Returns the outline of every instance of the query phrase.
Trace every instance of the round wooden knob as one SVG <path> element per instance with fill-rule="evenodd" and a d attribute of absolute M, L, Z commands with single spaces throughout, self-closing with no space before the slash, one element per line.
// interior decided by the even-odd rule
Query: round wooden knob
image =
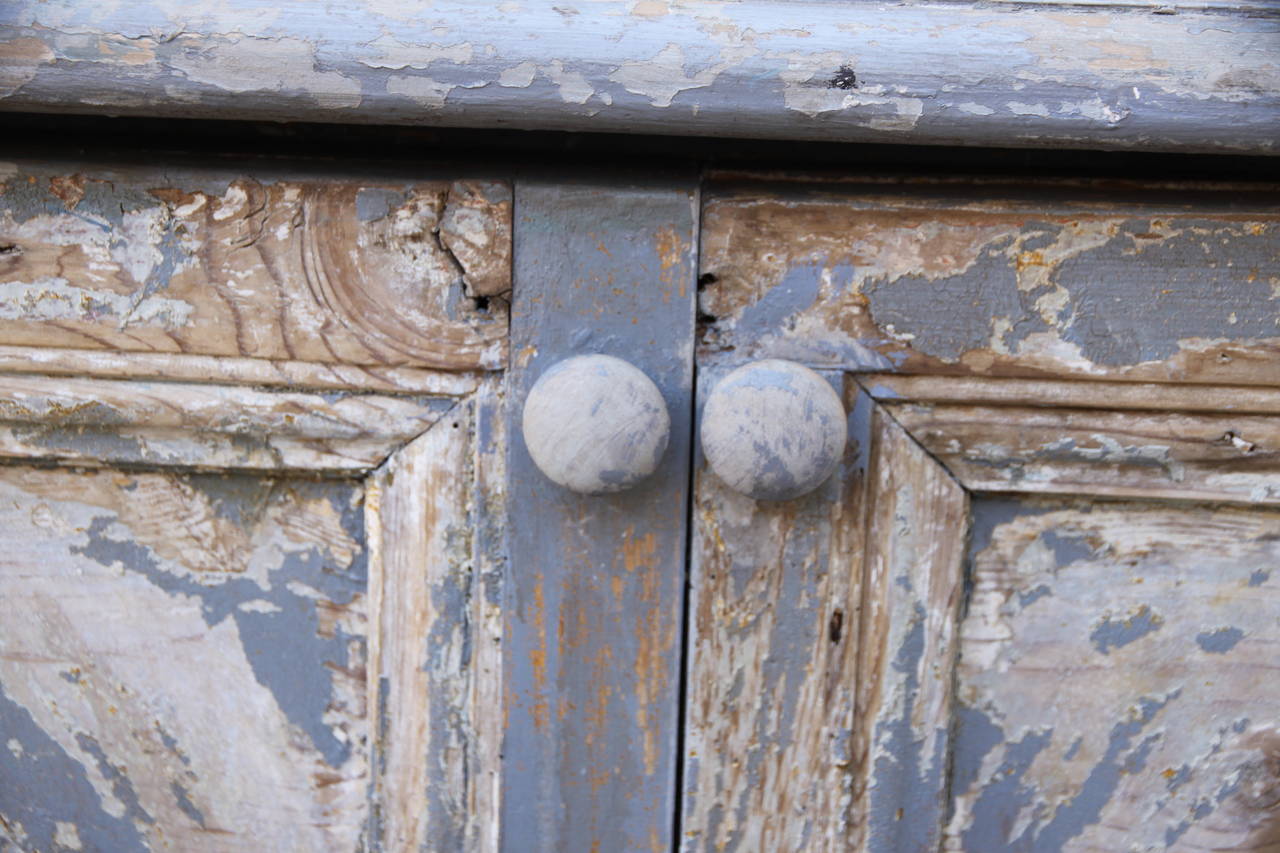
<path fill-rule="evenodd" d="M 708 395 L 700 430 L 703 452 L 713 472 L 730 487 L 753 498 L 764 500 L 785 500 L 808 493 L 823 483 L 836 469 L 845 448 L 847 430 L 845 413 L 838 395 L 823 378 L 809 368 L 784 360 L 763 360 L 740 367 L 723 378 Z"/>
<path fill-rule="evenodd" d="M 522 419 L 523 438 L 537 467 L 552 481 L 573 491 L 588 494 L 616 492 L 630 487 L 656 470 L 669 439 L 670 419 L 660 390 L 642 371 L 625 361 L 606 355 L 575 356 L 553 365 L 534 384 L 525 401 Z"/>

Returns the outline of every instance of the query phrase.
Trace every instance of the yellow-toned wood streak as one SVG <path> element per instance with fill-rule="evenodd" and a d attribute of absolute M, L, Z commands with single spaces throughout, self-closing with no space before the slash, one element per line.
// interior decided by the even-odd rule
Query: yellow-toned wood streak
<path fill-rule="evenodd" d="M 724 486 L 699 457 L 695 477 L 685 735 L 682 848 L 687 851 L 847 851 L 853 793 L 851 772 L 864 524 L 865 464 L 871 401 L 863 394 L 851 408 L 851 434 L 845 460 L 835 475 L 815 492 L 795 500 L 775 502 L 755 501 Z M 714 381 L 713 371 L 704 365 L 699 383 L 704 392 Z"/>
<path fill-rule="evenodd" d="M 849 849 L 898 853 L 930 853 L 937 850 L 946 808 L 954 666 L 963 589 L 963 561 L 969 497 L 954 479 L 879 407 L 873 413 L 868 471 L 868 509 L 858 649 L 856 710 L 851 759 L 856 814 Z"/>
<path fill-rule="evenodd" d="M 463 396 L 477 389 L 478 373 L 399 367 L 379 367 L 234 357 L 9 346 L 0 346 L 0 373 L 36 374 L 46 376 L 67 376 L 248 385 L 262 387 L 284 387 L 293 390 L 311 389 L 442 396 Z"/>
<path fill-rule="evenodd" d="M 181 851 L 356 850 L 366 818 L 369 770 L 365 708 L 366 568 L 361 485 L 353 480 L 299 480 L 251 475 L 82 472 L 0 467 L 0 526 L 5 532 L 0 568 L 0 837 L 22 850 Z"/>
<path fill-rule="evenodd" d="M 879 374 L 863 374 L 858 380 L 873 398 L 884 403 L 924 403 L 1118 410 L 1199 412 L 1280 415 L 1280 389 L 1257 386 L 1238 386 L 1032 379 Z"/>
<path fill-rule="evenodd" d="M 398 366 L 489 370 L 505 363 L 506 302 L 487 297 L 510 288 L 511 194 L 507 184 L 475 181 L 375 182 L 341 178 L 300 180 L 201 175 L 170 179 L 161 171 L 116 173 L 104 166 L 85 173 L 60 174 L 36 165 L 15 169 L 0 189 L 0 342 L 6 345 L 192 354 L 376 367 Z"/>
<path fill-rule="evenodd" d="M 362 394 L 324 395 L 198 384 L 0 375 L 0 457 L 57 461 L 79 465 L 136 464 L 202 468 L 300 470 L 315 472 L 360 473 L 376 467 L 394 450 L 427 428 L 455 403 L 453 399 Z"/>
<path fill-rule="evenodd" d="M 946 834 L 945 850 L 990 853 L 1045 849 L 1108 853 L 1121 850 L 1272 851 L 1280 848 L 1280 578 L 1280 514 L 1270 510 L 1108 502 L 975 499 L 971 597 L 962 627 L 954 747 L 953 815 Z"/>
<path fill-rule="evenodd" d="M 1072 494 L 1120 497 L 1152 497 L 1273 504 L 1280 503 L 1280 418 L 1268 415 L 1184 413 L 919 404 L 884 404 L 887 409 L 970 490 Z"/>
<path fill-rule="evenodd" d="M 746 184 L 739 178 L 707 186 L 700 263 L 700 310 L 708 320 L 700 346 L 703 354 L 732 351 L 737 359 L 779 358 L 867 372 L 1063 378 L 1272 386 L 1280 340 L 1274 307 L 1280 281 L 1280 209 L 1274 187 L 1021 181 L 971 181 L 960 178 L 852 178 L 836 183 Z"/>
<path fill-rule="evenodd" d="M 480 425 L 495 418 L 491 382 L 487 393 L 468 400 L 398 453 L 370 478 L 368 503 L 371 561 L 370 587 L 372 634 L 368 683 L 373 727 L 374 809 L 369 842 L 373 850 L 398 851 L 495 850 L 496 790 L 501 727 L 500 606 L 501 579 L 491 536 L 496 520 L 488 515 L 501 501 L 499 450 L 492 434 L 479 440 Z"/>

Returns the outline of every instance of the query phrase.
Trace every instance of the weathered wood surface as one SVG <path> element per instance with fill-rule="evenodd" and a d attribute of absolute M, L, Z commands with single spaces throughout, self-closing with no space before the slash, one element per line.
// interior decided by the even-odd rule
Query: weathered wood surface
<path fill-rule="evenodd" d="M 954 814 L 947 831 L 946 850 L 988 853 L 1034 850 L 1272 851 L 1280 845 L 1280 664 L 1278 660 L 1280 593 L 1280 517 L 1275 512 L 1128 504 L 1019 502 L 992 499 L 975 501 L 971 601 L 962 627 L 954 763 Z"/>
<path fill-rule="evenodd" d="M 867 494 L 868 516 L 862 565 L 864 577 L 858 636 L 857 690 L 851 760 L 855 819 L 849 849 L 880 853 L 936 853 L 940 844 L 949 784 L 955 663 L 959 637 L 959 613 L 964 597 L 964 550 L 969 498 L 960 485 L 879 407 L 873 414 Z"/>
<path fill-rule="evenodd" d="M 1280 504 L 1280 419 L 1274 416 L 948 405 L 884 404 L 886 409 L 967 488 L 977 491 L 1028 492 L 1232 501 L 1267 504 Z"/>
<path fill-rule="evenodd" d="M 853 740 L 864 539 L 865 496 L 872 402 L 864 395 L 850 404 L 849 441 L 840 470 L 815 492 L 792 501 L 756 501 L 728 487 L 697 456 L 694 485 L 681 848 L 687 851 L 845 851 L 859 813 L 853 806 Z M 700 398 L 727 369 L 699 363 Z"/>
<path fill-rule="evenodd" d="M 503 644 L 504 714 L 501 848 L 506 851 L 666 851 L 671 849 L 675 794 L 693 362 L 697 190 L 694 174 L 613 176 L 581 174 L 524 177 L 516 184 L 516 274 L 506 415 L 511 450 L 508 458 L 507 609 Z M 630 490 L 610 495 L 580 496 L 554 484 L 538 471 L 519 436 L 520 404 L 541 373 L 570 354 L 619 354 L 647 374 L 661 390 L 671 417 L 671 442 L 655 474 Z"/>
<path fill-rule="evenodd" d="M 857 379 L 873 399 L 885 403 L 911 403 L 1094 409 L 1145 412 L 1195 412 L 1274 415 L 1280 414 L 1280 389 L 1270 387 L 1061 380 L 880 374 L 865 374 Z"/>
<path fill-rule="evenodd" d="M 500 420 L 492 382 L 388 461 L 368 482 L 367 513 L 370 559 L 369 604 L 371 628 L 368 675 L 374 788 L 370 837 L 371 849 L 390 851 L 496 851 L 502 726 L 500 559 L 494 525 L 501 517 L 504 444 L 499 438 Z"/>
<path fill-rule="evenodd" d="M 725 184 L 709 188 L 704 207 L 700 308 L 709 321 L 701 343 L 705 353 L 731 349 L 741 359 L 773 357 L 861 371 L 1274 386 L 1280 345 L 1280 216 L 1275 194 L 1240 188 L 1118 186 L 890 181 L 782 188 Z"/>
<path fill-rule="evenodd" d="M 531 3 L 495 7 L 464 2 L 346 3 L 340 14 L 304 0 L 200 3 L 183 7 L 125 4 L 104 11 L 98 3 L 12 0 L 0 12 L 0 108 L 19 110 L 664 133 L 824 140 L 1275 153 L 1280 133 L 1280 25 L 1274 3 L 1150 2 L 857 3 L 685 0 Z"/>
<path fill-rule="evenodd" d="M 399 367 L 383 367 L 235 357 L 13 346 L 0 345 L 0 373 L 34 374 L 55 377 L 90 377 L 213 383 L 299 390 L 350 391 L 439 396 L 463 396 L 477 390 L 478 373 Z"/>
<path fill-rule="evenodd" d="M 0 165 L 0 345 L 235 357 L 369 367 L 496 368 L 505 362 L 506 293 L 510 288 L 510 188 L 505 184 L 479 181 L 425 182 L 329 178 L 262 180 L 229 172 L 170 178 L 163 170 L 114 172 L 105 166 L 72 173 L 38 165 Z"/>
<path fill-rule="evenodd" d="M 366 574 L 361 486 L 352 482 L 96 471 L 91 473 L 0 467 L 0 527 L 5 531 L 0 573 L 0 847 L 30 850 L 143 851 L 357 850 L 367 814 L 368 760 L 365 714 Z"/>
<path fill-rule="evenodd" d="M 227 386 L 0 374 L 0 457 L 52 461 L 75 465 L 138 464 L 200 468 L 301 470 L 358 474 L 378 466 L 388 455 L 433 424 L 456 403 L 455 399 L 342 393 L 322 395 Z"/>

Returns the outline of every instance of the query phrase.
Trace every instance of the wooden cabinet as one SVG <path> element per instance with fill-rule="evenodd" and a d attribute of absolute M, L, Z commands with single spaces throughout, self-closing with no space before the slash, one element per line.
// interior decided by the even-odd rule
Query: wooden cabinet
<path fill-rule="evenodd" d="M 39 850 L 974 851 L 1266 850 L 1280 842 L 1280 470 L 1279 208 L 1269 187 L 841 176 L 838 180 L 669 168 L 519 170 L 436 167 L 367 172 L 261 163 L 193 169 L 26 161 L 0 167 L 0 518 L 0 849 Z M 709 472 L 695 440 L 699 402 L 728 370 L 764 357 L 809 364 L 837 389 L 848 413 L 849 444 L 837 473 L 813 493 L 788 501 L 752 501 Z M 658 384 L 671 417 L 671 442 L 656 474 L 615 495 L 571 495 L 539 474 L 519 437 L 520 404 L 534 380 L 563 357 L 598 351 L 630 360 Z"/>

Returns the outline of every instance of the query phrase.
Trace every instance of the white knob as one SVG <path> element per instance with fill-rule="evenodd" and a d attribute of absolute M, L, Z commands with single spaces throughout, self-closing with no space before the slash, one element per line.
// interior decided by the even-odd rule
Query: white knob
<path fill-rule="evenodd" d="M 671 422 L 660 390 L 642 371 L 625 361 L 605 354 L 570 357 L 547 370 L 531 388 L 523 406 L 522 428 L 525 443 L 536 465 L 550 480 L 575 492 L 589 494 L 616 492 L 630 487 L 656 470 L 668 443 Z"/>
<path fill-rule="evenodd" d="M 713 472 L 731 488 L 760 500 L 784 500 L 800 496 L 817 488 L 834 472 L 843 454 L 847 433 L 846 416 L 839 396 L 823 378 L 807 367 L 783 360 L 764 360 L 741 366 L 720 380 L 707 397 L 700 430 L 703 452 Z"/>

